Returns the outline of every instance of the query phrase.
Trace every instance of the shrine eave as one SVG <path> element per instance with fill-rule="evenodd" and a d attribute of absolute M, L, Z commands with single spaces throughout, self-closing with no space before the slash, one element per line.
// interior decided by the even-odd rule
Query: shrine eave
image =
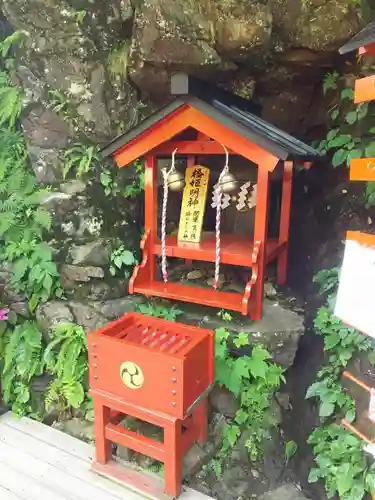
<path fill-rule="evenodd" d="M 339 51 L 340 54 L 345 54 L 359 49 L 375 43 L 375 21 L 370 23 L 356 35 L 340 48 Z"/>
<path fill-rule="evenodd" d="M 133 128 L 113 140 L 100 151 L 104 158 L 119 152 L 129 144 L 142 140 L 144 136 L 149 134 L 161 124 L 180 111 L 189 107 L 197 110 L 228 130 L 237 134 L 250 143 L 255 144 L 275 157 L 281 160 L 312 161 L 320 155 L 315 149 L 257 116 L 261 109 L 252 102 L 207 84 L 182 73 L 178 73 L 171 76 L 171 93 L 174 98 L 169 103 L 153 113 Z"/>

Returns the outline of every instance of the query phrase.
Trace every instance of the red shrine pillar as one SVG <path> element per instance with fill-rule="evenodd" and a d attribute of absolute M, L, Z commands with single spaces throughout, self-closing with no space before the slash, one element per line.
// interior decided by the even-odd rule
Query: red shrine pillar
<path fill-rule="evenodd" d="M 255 283 L 253 309 L 251 316 L 252 320 L 260 320 L 262 316 L 263 306 L 264 284 L 266 265 L 266 249 L 268 233 L 268 213 L 269 191 L 269 171 L 265 168 L 258 166 L 257 191 L 257 202 L 255 216 L 254 243 L 254 247 L 259 245 L 259 252 L 257 258 L 257 263 L 252 265 L 257 267 L 252 271 L 257 273 L 257 279 Z"/>

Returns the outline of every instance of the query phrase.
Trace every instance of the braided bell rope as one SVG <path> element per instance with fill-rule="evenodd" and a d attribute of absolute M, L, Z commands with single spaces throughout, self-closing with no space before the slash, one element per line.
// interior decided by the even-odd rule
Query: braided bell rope
<path fill-rule="evenodd" d="M 226 157 L 226 162 L 224 168 L 220 174 L 218 182 L 215 187 L 215 193 L 217 198 L 216 213 L 216 224 L 215 228 L 216 236 L 215 271 L 214 282 L 213 286 L 216 291 L 219 285 L 220 270 L 221 248 L 221 208 L 223 193 L 222 189 L 220 185 L 223 176 L 229 172 L 229 155 L 228 151 L 224 145 L 222 144 Z"/>
<path fill-rule="evenodd" d="M 168 178 L 171 173 L 175 171 L 175 157 L 177 150 L 176 148 L 172 154 L 172 163 L 170 169 L 164 168 L 162 169 L 163 181 L 163 193 L 162 216 L 161 232 L 162 248 L 162 259 L 161 263 L 163 280 L 166 284 L 168 281 L 167 259 L 166 250 L 166 229 L 167 217 L 168 195 L 169 190 L 168 185 Z"/>

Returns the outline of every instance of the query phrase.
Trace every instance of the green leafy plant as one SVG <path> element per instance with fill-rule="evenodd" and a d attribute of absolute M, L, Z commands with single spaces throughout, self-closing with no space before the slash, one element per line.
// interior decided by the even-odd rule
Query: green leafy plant
<path fill-rule="evenodd" d="M 84 402 L 88 384 L 87 376 L 88 370 L 87 337 L 84 329 L 80 326 L 70 323 L 56 325 L 52 330 L 52 340 L 48 345 L 44 352 L 44 361 L 49 372 L 55 377 L 48 390 L 45 400 L 47 411 L 55 403 L 62 411 L 66 411 L 70 407 L 79 408 Z"/>
<path fill-rule="evenodd" d="M 372 118 L 374 111 L 372 103 L 361 103 L 356 106 L 353 102 L 354 92 L 353 88 L 347 87 L 345 77 L 335 72 L 327 74 L 324 80 L 323 87 L 324 93 L 332 97 L 332 105 L 329 112 L 331 120 L 331 127 L 327 134 L 326 138 L 318 143 L 317 147 L 323 155 L 327 153 L 332 154 L 332 166 L 335 168 L 345 164 L 349 166 L 352 159 L 366 157 L 375 157 L 375 128 L 372 123 Z M 375 202 L 375 189 L 372 183 L 368 183 L 365 190 L 364 195 L 365 204 L 367 208 L 371 207 Z"/>
<path fill-rule="evenodd" d="M 284 453 L 286 462 L 287 464 L 290 460 L 296 453 L 298 449 L 298 446 L 296 442 L 292 440 L 285 443 L 285 451 Z"/>
<path fill-rule="evenodd" d="M 228 311 L 224 310 L 220 310 L 217 314 L 223 321 L 227 322 L 231 322 L 233 319 L 233 317 Z"/>
<path fill-rule="evenodd" d="M 117 47 L 111 50 L 107 58 L 108 67 L 109 73 L 113 76 L 126 76 L 127 73 L 129 57 L 131 45 L 128 39 Z"/>
<path fill-rule="evenodd" d="M 43 241 L 45 231 L 51 228 L 51 215 L 41 204 L 44 196 L 49 193 L 49 189 L 39 189 L 30 164 L 26 145 L 22 134 L 18 132 L 18 121 L 22 107 L 23 96 L 19 89 L 13 86 L 7 71 L 15 68 L 15 61 L 11 56 L 14 47 L 22 45 L 29 35 L 25 32 L 16 32 L 0 42 L 0 49 L 2 57 L 0 75 L 0 262 L 8 264 L 12 274 L 11 288 L 26 295 L 30 310 L 34 311 L 37 305 L 51 297 L 62 294 L 56 267 L 52 261 L 52 250 Z M 36 322 L 32 319 L 26 321 L 10 312 L 7 321 L 0 321 L 0 379 L 3 399 L 11 406 L 13 411 L 21 415 L 42 416 L 35 414 L 30 386 L 33 378 L 42 375 L 44 371 L 43 351 L 44 347 L 43 339 Z"/>
<path fill-rule="evenodd" d="M 216 383 L 232 392 L 238 400 L 240 405 L 233 422 L 225 426 L 223 434 L 223 442 L 220 456 L 225 457 L 230 449 L 234 447 L 243 430 L 247 430 L 249 436 L 245 444 L 251 460 L 257 460 L 261 455 L 261 446 L 264 440 L 270 437 L 270 430 L 276 424 L 271 407 L 274 392 L 279 388 L 284 379 L 282 368 L 271 361 L 271 355 L 262 345 L 253 345 L 251 355 L 236 357 L 231 354 L 229 343 L 230 334 L 225 328 L 218 328 L 215 334 Z M 245 333 L 241 333 L 234 339 L 233 344 L 238 348 L 249 346 L 249 336 Z"/>
<path fill-rule="evenodd" d="M 137 310 L 141 313 L 146 315 L 165 319 L 169 321 L 176 321 L 179 315 L 180 315 L 184 312 L 175 306 L 173 306 L 170 308 L 159 306 L 149 303 L 147 304 L 141 304 L 137 306 Z"/>
<path fill-rule="evenodd" d="M 57 113 L 59 113 L 63 114 L 67 113 L 69 106 L 69 102 L 66 96 L 64 93 L 56 89 L 50 89 L 48 93 L 49 95 L 49 103 L 48 103 L 50 108 Z"/>
<path fill-rule="evenodd" d="M 17 46 L 20 48 L 24 45 L 29 36 L 28 32 L 24 30 L 19 30 L 14 32 L 8 36 L 0 42 L 0 49 L 1 57 L 4 59 L 8 58 L 11 50 L 12 49 Z"/>
<path fill-rule="evenodd" d="M 312 384 L 309 388 L 306 395 L 306 399 L 316 397 L 320 399 L 319 412 L 319 416 L 323 419 L 332 415 L 336 412 L 342 410 L 345 414 L 345 418 L 350 422 L 354 420 L 355 416 L 355 404 L 351 397 L 344 392 L 340 384 L 327 377 L 319 381 Z"/>
<path fill-rule="evenodd" d="M 9 129 L 13 128 L 20 114 L 22 109 L 23 99 L 23 93 L 17 88 L 12 85 L 9 78 L 7 74 L 3 72 L 0 75 L 1 84 L 0 89 L 0 125 L 8 124 Z"/>
<path fill-rule="evenodd" d="M 332 314 L 334 299 L 338 283 L 339 269 L 334 268 L 320 271 L 313 280 L 320 286 L 320 292 L 327 296 L 327 304 L 319 308 L 314 323 L 316 333 L 324 337 L 324 350 L 327 355 L 327 364 L 321 367 L 317 375 L 317 380 L 308 389 L 306 398 L 317 398 L 319 407 L 319 415 L 324 425 L 315 429 L 309 437 L 309 443 L 313 445 L 313 450 L 318 468 L 311 471 L 309 481 L 314 482 L 320 479 L 324 481 L 328 498 L 332 498 L 337 492 L 341 500 L 361 500 L 364 496 L 374 472 L 370 473 L 364 456 L 362 443 L 345 429 L 330 422 L 334 419 L 345 417 L 350 423 L 356 416 L 356 410 L 354 401 L 345 391 L 341 385 L 340 380 L 342 371 L 357 352 L 373 350 L 372 341 L 359 333 L 354 329 L 348 327 Z"/>
<path fill-rule="evenodd" d="M 86 10 L 82 10 L 84 9 L 77 11 L 76 10 L 73 14 L 73 18 L 74 17 L 78 24 L 82 24 L 83 23 L 85 19 L 87 14 Z"/>
<path fill-rule="evenodd" d="M 142 163 L 136 162 L 133 167 L 133 176 L 129 179 L 127 179 L 125 185 L 119 177 L 118 169 L 115 171 L 110 170 L 109 168 L 105 168 L 100 174 L 100 182 L 104 189 L 105 196 L 114 196 L 119 195 L 126 198 L 133 198 L 139 195 L 144 189 L 144 173 Z"/>
<path fill-rule="evenodd" d="M 110 259 L 110 265 L 109 269 L 112 276 L 115 276 L 120 271 L 125 277 L 129 277 L 130 273 L 130 269 L 137 263 L 136 259 L 132 251 L 125 249 L 124 245 L 122 245 L 111 252 Z"/>
<path fill-rule="evenodd" d="M 353 435 L 344 428 L 336 424 L 332 424 L 326 427 L 315 429 L 310 436 L 308 441 L 313 447 L 317 468 L 310 470 L 309 481 L 312 483 L 322 479 L 324 482 L 328 498 L 333 498 L 337 492 L 340 499 L 347 500 L 360 500 L 364 498 L 366 492 L 371 493 L 375 490 L 375 464 L 370 465 L 365 456 L 363 450 L 363 443 L 357 437 Z"/>
<path fill-rule="evenodd" d="M 135 173 L 131 182 L 127 182 L 123 189 L 121 193 L 125 198 L 133 198 L 137 196 L 144 191 L 144 168 L 142 163 L 136 162 L 134 165 L 134 169 Z"/>
<path fill-rule="evenodd" d="M 43 231 L 50 228 L 51 222 L 50 214 L 40 206 L 40 201 L 50 190 L 37 187 L 35 178 L 28 169 L 28 159 L 24 141 L 20 134 L 14 131 L 1 130 L 0 135 L 0 238 L 6 241 L 18 241 L 35 237 L 41 238 Z"/>
<path fill-rule="evenodd" d="M 50 298 L 54 296 L 62 297 L 59 274 L 55 265 L 52 259 L 52 251 L 46 244 L 39 243 L 35 240 L 29 241 L 23 240 L 20 242 L 13 242 L 9 243 L 4 252 L 5 258 L 13 264 L 12 285 L 16 292 L 24 292 L 29 300 L 29 308 L 32 313 L 39 304 L 45 302 Z"/>
<path fill-rule="evenodd" d="M 93 167 L 94 162 L 99 160 L 98 152 L 96 146 L 86 146 L 80 143 L 76 143 L 71 147 L 65 150 L 64 154 L 63 169 L 63 175 L 64 179 L 73 170 L 76 176 L 80 178 L 85 174 L 87 174 Z"/>
<path fill-rule="evenodd" d="M 31 403 L 30 383 L 33 377 L 42 375 L 44 366 L 42 356 L 43 350 L 42 335 L 34 321 L 27 321 L 22 324 L 18 325 L 13 328 L 9 324 L 1 336 L 0 344 L 1 374 L 3 396 L 5 403 L 11 404 L 13 412 L 24 415 L 33 411 Z"/>

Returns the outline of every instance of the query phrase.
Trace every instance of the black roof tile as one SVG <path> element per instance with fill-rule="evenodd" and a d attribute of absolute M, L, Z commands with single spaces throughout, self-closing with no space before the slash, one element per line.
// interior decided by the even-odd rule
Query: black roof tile
<path fill-rule="evenodd" d="M 359 49 L 360 47 L 369 45 L 375 42 L 375 20 L 369 24 L 350 40 L 339 49 L 339 54 L 345 54 L 352 51 Z"/>
<path fill-rule="evenodd" d="M 109 156 L 142 133 L 149 129 L 155 124 L 183 105 L 189 104 L 220 123 L 283 160 L 311 160 L 320 155 L 315 149 L 273 125 L 260 118 L 261 107 L 246 99 L 231 94 L 221 89 L 214 87 L 182 73 L 178 73 L 171 76 L 171 92 L 176 98 L 168 104 L 152 114 L 131 130 L 119 136 L 101 150 L 104 157 Z"/>

